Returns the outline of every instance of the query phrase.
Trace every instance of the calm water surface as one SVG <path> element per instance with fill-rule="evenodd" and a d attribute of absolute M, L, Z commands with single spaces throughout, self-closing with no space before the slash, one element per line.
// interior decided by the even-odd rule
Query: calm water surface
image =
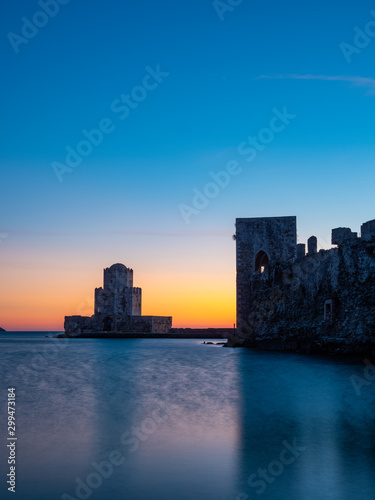
<path fill-rule="evenodd" d="M 0 497 L 36 500 L 70 499 L 125 500 L 314 500 L 318 499 L 363 500 L 375 498 L 375 381 L 363 386 L 359 396 L 350 380 L 353 375 L 363 378 L 364 364 L 303 356 L 224 348 L 202 344 L 201 340 L 142 339 L 74 340 L 56 340 L 45 337 L 46 333 L 7 334 L 0 334 L 0 474 Z M 7 458 L 6 399 L 8 386 L 15 386 L 17 393 L 17 494 L 13 497 L 6 489 Z"/>

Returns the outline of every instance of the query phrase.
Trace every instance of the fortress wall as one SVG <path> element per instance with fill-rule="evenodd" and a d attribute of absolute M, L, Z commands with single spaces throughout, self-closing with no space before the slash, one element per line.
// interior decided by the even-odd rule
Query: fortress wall
<path fill-rule="evenodd" d="M 90 317 L 80 316 L 65 316 L 64 327 L 65 333 L 71 336 L 78 335 L 82 333 L 94 332 L 98 332 L 102 329 L 100 324 L 95 320 L 94 316 Z"/>
<path fill-rule="evenodd" d="M 169 333 L 172 326 L 172 317 L 156 316 L 121 316 L 116 325 L 116 330 L 112 330 L 107 331 L 109 338 L 111 334 L 117 332 L 129 333 Z M 86 333 L 102 333 L 106 331 L 103 327 L 103 323 L 97 320 L 94 316 L 90 317 L 78 316 L 66 316 L 64 324 L 65 333 L 71 336 L 75 336 Z"/>
<path fill-rule="evenodd" d="M 131 315 L 136 316 L 141 316 L 142 312 L 142 292 L 141 288 L 132 288 L 132 306 Z"/>
<path fill-rule="evenodd" d="M 241 337 L 246 337 L 247 331 L 246 323 L 249 312 L 249 305 L 255 298 L 256 291 L 253 287 L 253 283 L 260 275 L 260 270 L 256 267 L 266 263 L 273 264 L 280 262 L 290 262 L 295 260 L 297 256 L 296 227 L 296 217 L 271 217 L 267 218 L 236 219 L 236 247 L 237 269 L 237 334 Z"/>
<path fill-rule="evenodd" d="M 109 268 L 104 269 L 104 286 L 95 289 L 95 304 L 94 315 L 91 317 L 75 316 L 65 317 L 64 329 L 67 334 L 72 336 L 87 333 L 103 333 L 108 332 L 108 336 L 114 333 L 168 333 L 172 325 L 172 317 L 142 316 L 142 289 L 138 287 L 133 287 L 133 270 L 117 262 Z"/>
<path fill-rule="evenodd" d="M 242 321 L 238 322 L 236 334 L 230 339 L 230 344 L 250 345 L 268 348 L 291 348 L 295 350 L 324 350 L 323 344 L 335 342 L 342 342 L 348 351 L 356 350 L 356 345 L 375 342 L 375 238 L 366 234 L 366 239 L 360 239 L 344 227 L 345 231 L 334 230 L 335 239 L 341 244 L 336 248 L 312 252 L 304 257 L 300 253 L 298 259 L 291 263 L 271 261 L 264 273 L 253 273 L 250 277 L 250 300 L 242 304 Z M 237 299 L 243 301 L 241 295 Z"/>

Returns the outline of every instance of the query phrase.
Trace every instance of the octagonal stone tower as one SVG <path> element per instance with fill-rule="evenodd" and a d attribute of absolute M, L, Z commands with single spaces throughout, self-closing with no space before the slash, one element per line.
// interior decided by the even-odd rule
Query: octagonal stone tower
<path fill-rule="evenodd" d="M 95 288 L 95 311 L 93 316 L 66 316 L 64 324 L 65 333 L 71 336 L 75 336 L 91 334 L 107 334 L 111 336 L 118 334 L 141 333 L 168 333 L 172 327 L 172 316 L 141 316 L 142 288 L 133 287 L 133 270 L 122 264 L 118 263 L 104 270 L 104 280 L 103 287 Z"/>
<path fill-rule="evenodd" d="M 95 315 L 99 320 L 106 317 L 115 318 L 125 315 L 132 316 L 141 316 L 141 288 L 133 288 L 133 270 L 121 264 L 115 264 L 108 268 L 104 269 L 104 284 L 103 288 L 95 288 Z"/>

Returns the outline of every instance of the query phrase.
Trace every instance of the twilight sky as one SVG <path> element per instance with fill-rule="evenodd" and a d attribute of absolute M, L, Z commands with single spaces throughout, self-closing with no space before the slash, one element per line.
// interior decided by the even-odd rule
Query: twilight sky
<path fill-rule="evenodd" d="M 135 286 L 143 287 L 143 314 L 173 315 L 174 326 L 232 326 L 235 321 L 235 244 L 232 237 L 236 217 L 297 215 L 299 243 L 315 233 L 322 248 L 330 248 L 330 229 L 345 225 L 358 232 L 361 223 L 374 218 L 375 6 L 373 2 L 314 1 L 192 0 L 85 1 L 20 0 L 3 5 L 0 21 L 1 86 L 0 217 L 0 326 L 9 330 L 62 330 L 64 315 L 93 313 L 93 289 L 102 284 L 102 269 L 119 261 L 134 269 Z"/>

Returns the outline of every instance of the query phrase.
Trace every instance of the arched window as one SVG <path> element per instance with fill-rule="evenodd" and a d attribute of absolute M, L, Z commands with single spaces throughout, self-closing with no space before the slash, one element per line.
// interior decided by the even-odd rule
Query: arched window
<path fill-rule="evenodd" d="M 263 251 L 261 249 L 256 256 L 255 261 L 255 271 L 259 273 L 263 273 L 266 267 L 269 263 L 269 259 L 267 254 Z"/>

